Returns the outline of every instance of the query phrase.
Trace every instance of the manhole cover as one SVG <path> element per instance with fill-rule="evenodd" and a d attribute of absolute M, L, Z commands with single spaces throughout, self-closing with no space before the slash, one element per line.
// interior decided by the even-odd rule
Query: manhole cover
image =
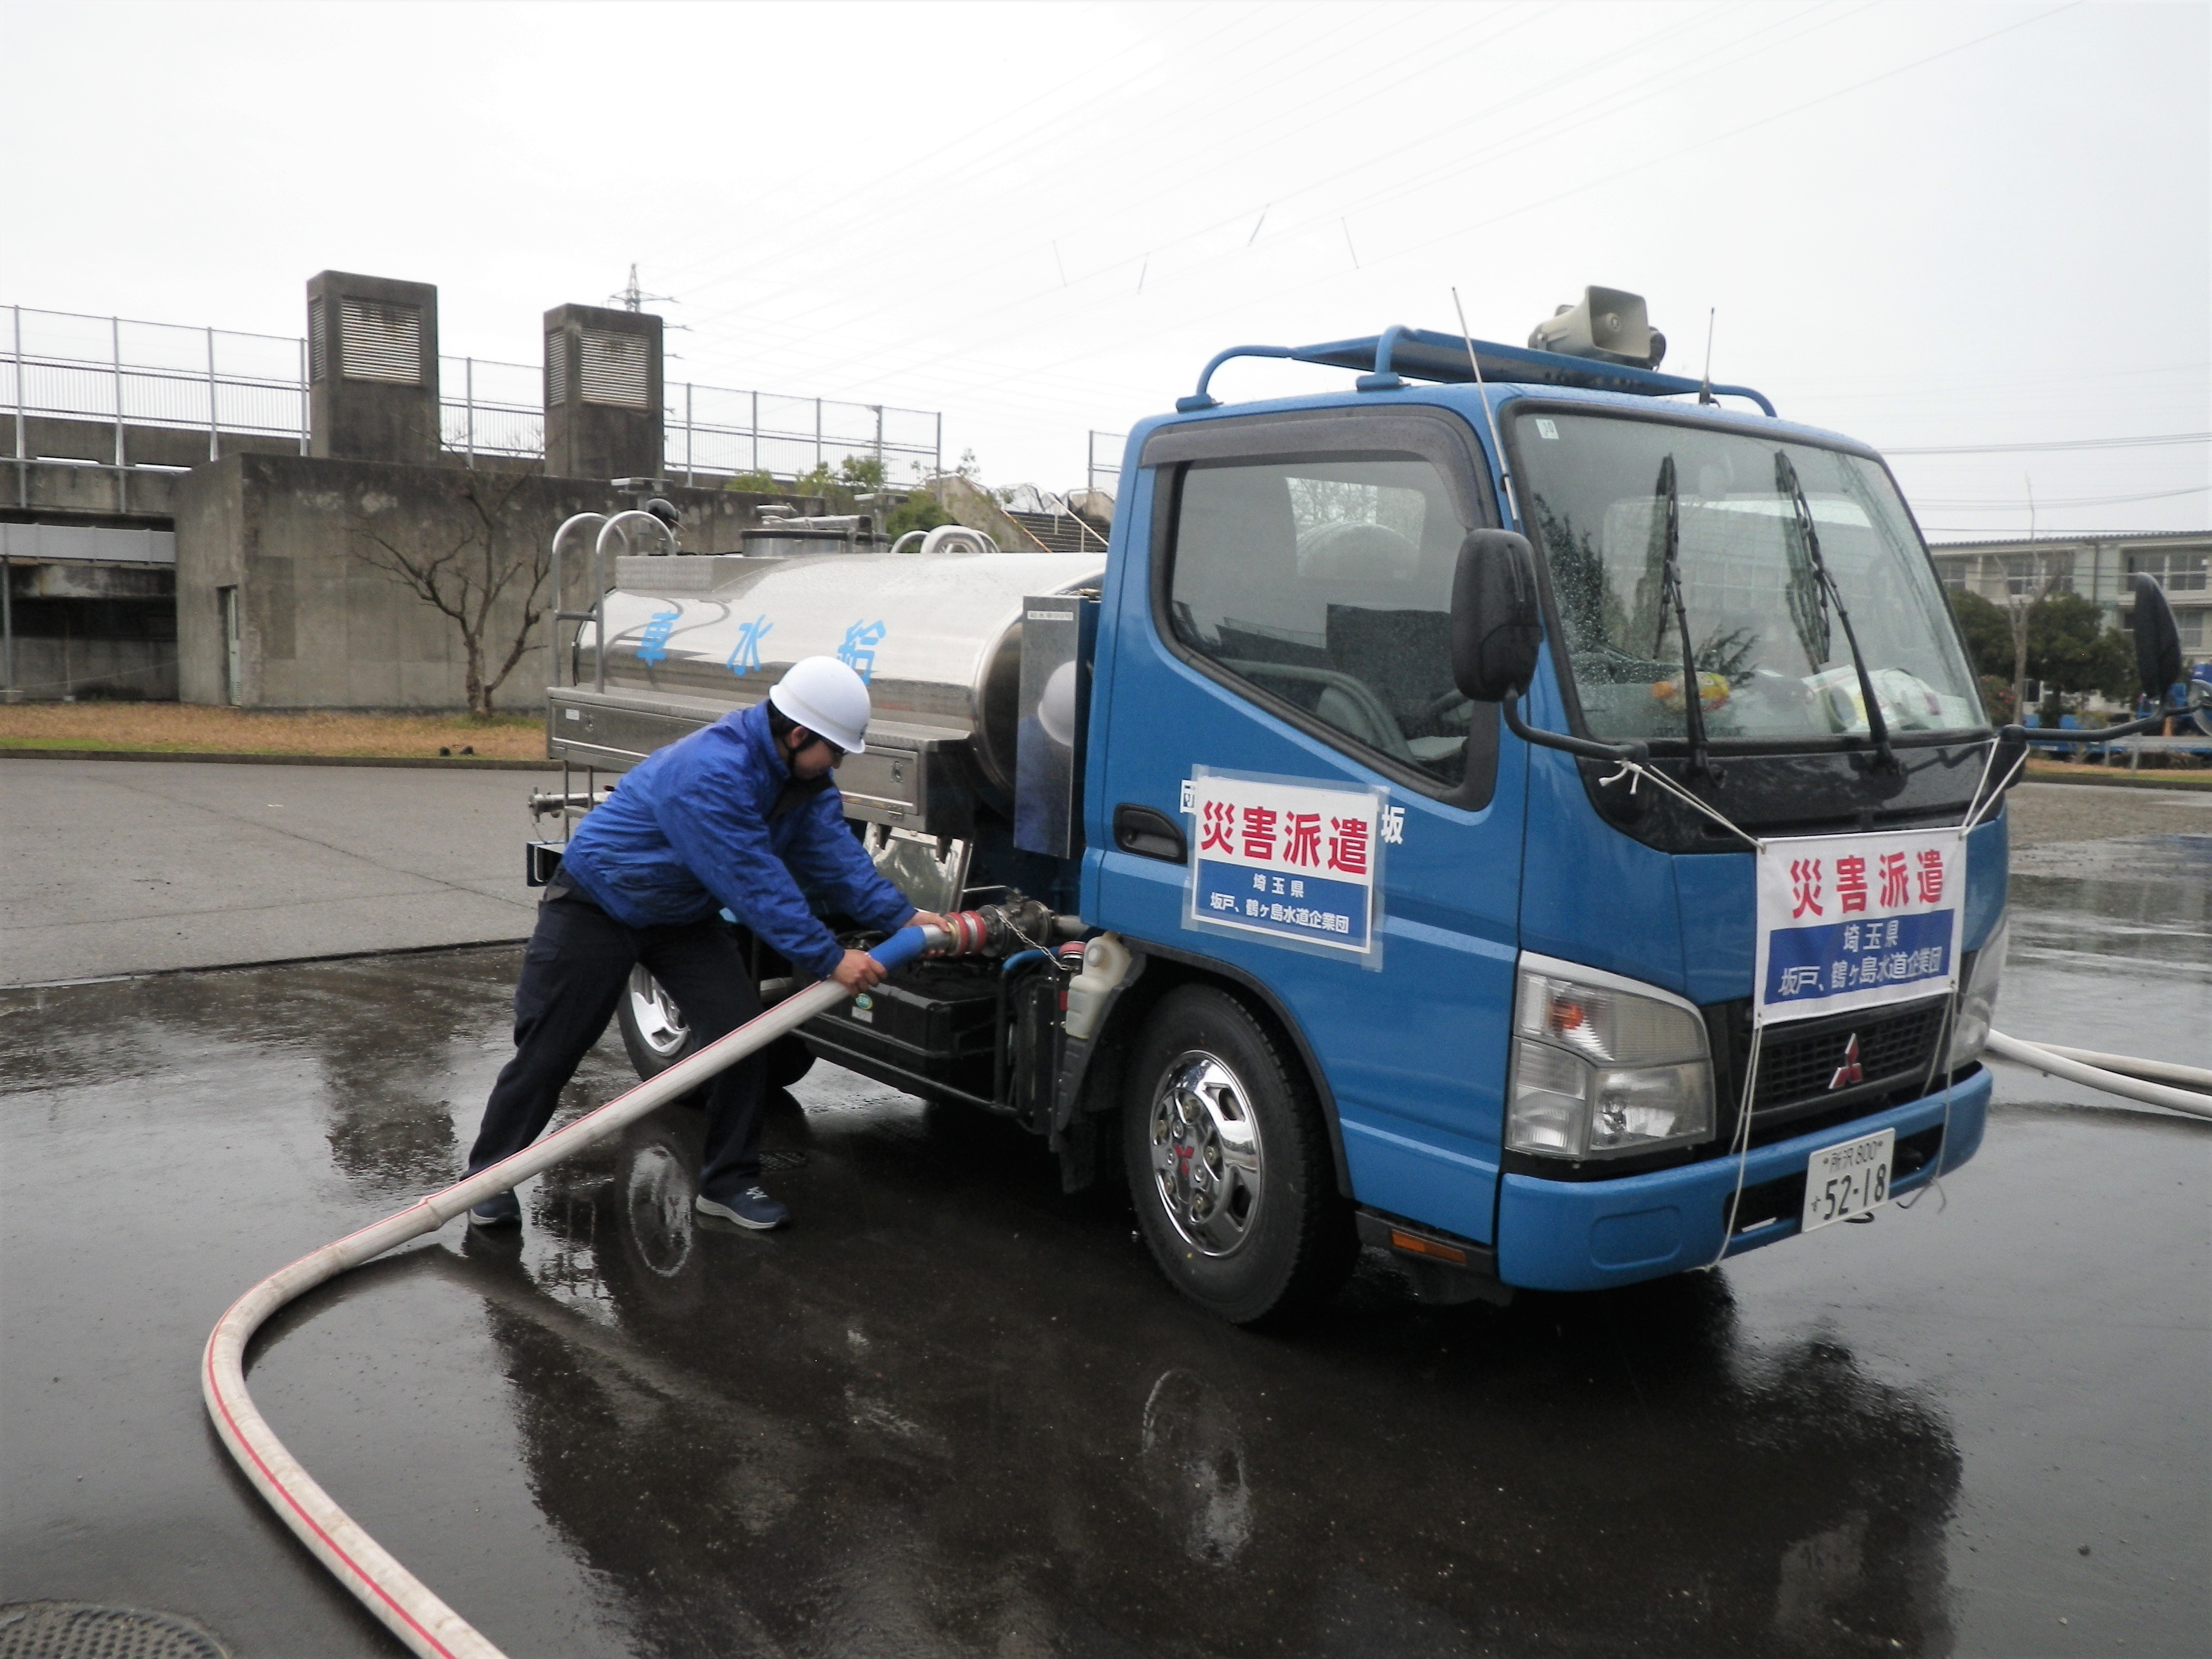
<path fill-rule="evenodd" d="M 804 1151 L 775 1149 L 763 1151 L 760 1155 L 763 1172 L 783 1171 L 800 1167 L 808 1163 L 808 1156 Z"/>
<path fill-rule="evenodd" d="M 177 1615 L 138 1609 L 62 1602 L 30 1602 L 0 1605 L 0 1659 L 228 1659 L 227 1650 L 198 1626 Z"/>

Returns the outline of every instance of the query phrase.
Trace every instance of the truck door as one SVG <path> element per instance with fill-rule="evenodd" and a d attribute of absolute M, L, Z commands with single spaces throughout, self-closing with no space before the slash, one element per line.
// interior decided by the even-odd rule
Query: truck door
<path fill-rule="evenodd" d="M 1449 608 L 1453 568 L 1467 529 L 1496 523 L 1488 469 L 1469 426 L 1448 410 L 1395 405 L 1209 420 L 1158 428 L 1144 444 L 1127 549 L 1105 599 L 1093 716 L 1086 915 L 1123 934 L 1231 969 L 1269 994 L 1317 1061 L 1358 1201 L 1481 1242 L 1492 1240 L 1522 855 L 1525 751 L 1516 743 L 1500 767 L 1496 708 L 1460 699 L 1449 674 Z M 1115 833 L 1148 810 L 1182 824 L 1190 857 L 1160 858 L 1160 837 Z M 1376 913 L 1364 947 L 1341 901 L 1366 851 Z M 1339 844 L 1332 802 L 1373 802 L 1373 848 Z M 1236 868 L 1213 865 L 1194 891 L 1202 842 Z"/>

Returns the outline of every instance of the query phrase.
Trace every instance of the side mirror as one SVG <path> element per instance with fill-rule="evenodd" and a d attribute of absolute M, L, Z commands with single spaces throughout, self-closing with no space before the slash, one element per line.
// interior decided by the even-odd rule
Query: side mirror
<path fill-rule="evenodd" d="M 2162 588 L 2154 578 L 2139 572 L 2129 578 L 2135 598 L 2132 634 L 2139 676 L 2145 696 L 2163 705 L 2169 689 L 2182 678 L 2182 656 L 2176 619 Z"/>
<path fill-rule="evenodd" d="M 1478 702 L 1504 702 L 1526 689 L 1534 676 L 1543 633 L 1534 557 L 1529 542 L 1518 533 L 1480 528 L 1468 533 L 1462 544 L 1454 578 L 1451 614 L 1452 665 L 1455 683 L 1462 694 Z"/>

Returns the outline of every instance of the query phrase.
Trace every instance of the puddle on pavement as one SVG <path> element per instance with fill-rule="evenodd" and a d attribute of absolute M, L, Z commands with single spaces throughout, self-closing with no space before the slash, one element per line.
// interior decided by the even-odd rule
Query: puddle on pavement
<path fill-rule="evenodd" d="M 1883 1318 L 1873 1351 L 1832 1311 L 1858 1294 L 1806 1259 L 1584 1298 L 1527 1297 L 1509 1310 L 1421 1308 L 1376 1258 L 1328 1312 L 1288 1337 L 1233 1332 L 1188 1309 L 1159 1281 L 1111 1196 L 1062 1197 L 1050 1159 L 1010 1127 L 818 1068 L 772 1109 L 769 1143 L 809 1154 L 776 1180 L 799 1225 L 774 1237 L 739 1236 L 692 1212 L 699 1120 L 672 1109 L 530 1185 L 520 1234 L 449 1234 L 356 1275 L 281 1319 L 254 1360 L 263 1406 L 312 1469 L 369 1439 L 403 1455 L 348 1465 L 348 1500 L 399 1554 L 524 1561 L 444 1585 L 468 1614 L 520 1651 L 1449 1654 L 1554 1650 L 1948 1654 L 1956 1646 L 1966 1457 L 1959 1419 L 1987 1390 L 1932 1385 L 1943 1360 L 1899 1361 L 1915 1326 Z M 242 1149 L 292 1233 L 334 1234 L 454 1176 L 507 1042 L 513 951 L 478 951 L 0 995 L 0 1089 L 53 1127 L 88 1087 L 201 1109 L 230 1101 L 307 1127 Z M 2014 887 L 2014 962 L 2000 1015 L 2053 1000 L 2156 1024 L 2141 987 L 2204 1011 L 2211 836 L 2028 848 Z M 455 1335 L 394 1407 L 395 1308 L 431 1309 Z M 410 1468 L 424 1407 L 466 1398 L 500 1424 Z M 584 1110 L 629 1081 L 611 1041 L 590 1058 L 563 1110 Z M 519 1478 L 537 1524 L 441 1506 Z M 583 1584 L 560 1624 L 504 1585 L 535 1576 Z M 173 1136 L 160 1177 L 189 1192 L 201 1177 L 193 1141 Z M 208 1469 L 213 1504 L 246 1501 Z"/>

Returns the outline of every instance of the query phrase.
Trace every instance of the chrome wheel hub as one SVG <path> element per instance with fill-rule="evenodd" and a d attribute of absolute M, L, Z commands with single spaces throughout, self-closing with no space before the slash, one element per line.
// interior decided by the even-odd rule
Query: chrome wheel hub
<path fill-rule="evenodd" d="M 660 1058 L 673 1058 L 689 1039 L 688 1027 L 673 1000 L 648 969 L 641 965 L 633 969 L 628 991 L 634 1024 L 646 1044 Z"/>
<path fill-rule="evenodd" d="M 1232 1255 L 1245 1244 L 1258 1218 L 1264 1194 L 1264 1156 L 1256 1118 L 1241 1080 L 1218 1057 L 1194 1050 L 1176 1060 L 1163 1077 L 1151 1109 L 1149 1132 L 1152 1172 L 1162 1206 L 1182 1237 L 1201 1254 L 1217 1258 Z"/>

